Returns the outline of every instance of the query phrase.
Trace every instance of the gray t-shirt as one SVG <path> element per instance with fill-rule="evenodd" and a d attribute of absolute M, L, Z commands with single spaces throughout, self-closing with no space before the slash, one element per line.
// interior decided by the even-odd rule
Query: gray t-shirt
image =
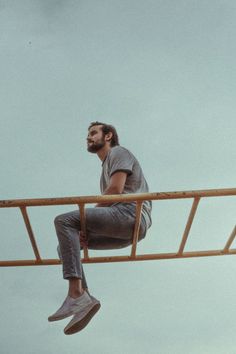
<path fill-rule="evenodd" d="M 140 165 L 138 161 L 135 157 L 130 151 L 123 147 L 119 146 L 115 146 L 110 149 L 102 165 L 102 172 L 100 182 L 101 193 L 103 194 L 105 190 L 109 184 L 111 176 L 116 172 L 123 171 L 127 173 L 127 178 L 125 184 L 123 194 L 132 193 L 145 193 L 149 192 L 148 184 L 144 176 Z M 148 228 L 151 226 L 151 213 L 152 205 L 151 201 L 144 201 L 142 211 Z"/>

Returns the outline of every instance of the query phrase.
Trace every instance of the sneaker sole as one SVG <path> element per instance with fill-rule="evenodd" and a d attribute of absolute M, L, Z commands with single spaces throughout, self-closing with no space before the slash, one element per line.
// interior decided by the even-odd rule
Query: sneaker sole
<path fill-rule="evenodd" d="M 74 323 L 72 326 L 67 329 L 65 327 L 64 332 L 67 336 L 68 335 L 74 334 L 80 331 L 85 328 L 92 318 L 98 311 L 100 309 L 101 305 L 100 303 L 96 303 L 92 308 L 80 321 Z"/>

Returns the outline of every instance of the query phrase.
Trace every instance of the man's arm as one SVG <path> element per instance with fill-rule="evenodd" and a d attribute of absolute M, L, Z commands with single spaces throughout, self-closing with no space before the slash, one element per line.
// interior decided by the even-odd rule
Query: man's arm
<path fill-rule="evenodd" d="M 127 176 L 127 173 L 122 171 L 117 171 L 119 172 L 115 172 L 111 177 L 110 182 L 108 186 L 105 190 L 103 194 L 103 195 L 122 194 L 123 192 Z M 100 203 L 95 206 L 97 207 L 105 207 L 110 205 L 114 203 Z"/>
<path fill-rule="evenodd" d="M 123 192 L 127 176 L 127 174 L 126 172 L 118 171 L 113 174 L 110 180 L 110 182 L 108 186 L 105 190 L 103 194 L 104 195 L 118 194 L 122 194 Z M 83 247 L 87 246 L 87 240 L 84 236 L 83 232 L 81 230 L 80 233 L 80 240 L 81 244 Z M 114 203 L 99 203 L 94 206 L 96 207 L 109 207 L 109 206 Z"/>

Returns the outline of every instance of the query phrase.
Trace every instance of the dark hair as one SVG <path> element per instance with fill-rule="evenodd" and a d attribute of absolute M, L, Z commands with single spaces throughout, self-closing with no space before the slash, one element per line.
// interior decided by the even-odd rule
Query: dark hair
<path fill-rule="evenodd" d="M 88 130 L 92 127 L 97 125 L 101 125 L 102 127 L 102 132 L 105 134 L 112 133 L 112 137 L 110 143 L 111 143 L 111 147 L 118 145 L 119 145 L 119 138 L 116 130 L 114 126 L 104 123 L 96 121 L 94 122 L 92 122 L 89 127 Z"/>

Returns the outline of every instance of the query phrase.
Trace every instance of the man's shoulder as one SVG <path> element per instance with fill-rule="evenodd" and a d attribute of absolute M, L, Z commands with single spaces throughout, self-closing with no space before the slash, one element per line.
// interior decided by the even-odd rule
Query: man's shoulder
<path fill-rule="evenodd" d="M 112 166 L 119 166 L 119 168 L 124 167 L 124 169 L 137 164 L 137 160 L 133 154 L 127 149 L 121 146 L 114 146 L 116 147 L 112 147 L 111 150 L 110 149 L 106 162 L 107 160 L 107 165 L 111 167 Z"/>
<path fill-rule="evenodd" d="M 126 148 L 122 146 L 118 145 L 113 147 L 112 147 L 110 151 L 110 155 L 112 156 L 116 155 L 120 155 L 133 156 L 134 157 L 130 150 L 129 150 Z"/>

